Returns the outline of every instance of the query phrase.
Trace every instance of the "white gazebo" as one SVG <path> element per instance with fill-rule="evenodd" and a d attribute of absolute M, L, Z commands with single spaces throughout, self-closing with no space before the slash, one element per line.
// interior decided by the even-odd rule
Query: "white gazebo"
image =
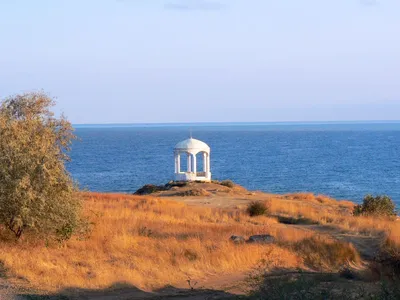
<path fill-rule="evenodd" d="M 190 138 L 177 144 L 174 149 L 175 163 L 175 181 L 211 181 L 210 162 L 210 147 L 205 143 L 196 139 Z M 203 170 L 199 171 L 197 168 L 197 158 L 198 154 L 203 155 Z M 187 171 L 181 171 L 181 156 L 186 156 L 187 162 Z"/>

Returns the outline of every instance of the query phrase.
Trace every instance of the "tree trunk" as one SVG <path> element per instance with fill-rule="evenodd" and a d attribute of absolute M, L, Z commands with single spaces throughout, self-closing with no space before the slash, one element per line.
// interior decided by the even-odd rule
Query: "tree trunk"
<path fill-rule="evenodd" d="M 21 239 L 19 238 L 21 237 L 25 227 L 24 225 L 20 226 L 19 225 L 16 229 L 15 226 L 14 221 L 14 217 L 12 217 L 8 225 L 8 227 L 15 235 L 17 239 Z"/>

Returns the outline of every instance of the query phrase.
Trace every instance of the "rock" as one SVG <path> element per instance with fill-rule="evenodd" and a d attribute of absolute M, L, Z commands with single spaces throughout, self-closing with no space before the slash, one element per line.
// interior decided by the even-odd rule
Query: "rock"
<path fill-rule="evenodd" d="M 249 240 L 246 242 L 251 243 L 261 243 L 265 244 L 268 243 L 272 243 L 276 240 L 275 239 L 273 236 L 269 235 L 252 235 L 254 236 L 250 236 Z"/>
<path fill-rule="evenodd" d="M 240 236 L 232 235 L 230 238 L 231 241 L 236 244 L 241 244 L 245 243 L 245 238 L 242 236 Z"/>
<path fill-rule="evenodd" d="M 159 186 L 151 184 L 146 184 L 148 185 L 145 185 L 141 188 L 137 190 L 134 194 L 135 195 L 147 195 L 158 192 L 167 190 L 168 189 L 164 186 Z"/>

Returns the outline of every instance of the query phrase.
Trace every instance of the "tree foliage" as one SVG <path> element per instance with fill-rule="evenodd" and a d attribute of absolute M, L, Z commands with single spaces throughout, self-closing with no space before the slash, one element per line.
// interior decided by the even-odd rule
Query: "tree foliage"
<path fill-rule="evenodd" d="M 372 195 L 368 195 L 364 198 L 363 204 L 355 206 L 353 214 L 357 216 L 358 215 L 370 216 L 387 217 L 396 216 L 395 205 L 389 196 L 379 196 L 373 197 Z"/>
<path fill-rule="evenodd" d="M 0 222 L 12 231 L 18 239 L 26 230 L 33 230 L 40 234 L 56 234 L 66 228 L 75 228 L 77 224 L 80 205 L 80 201 L 76 194 L 76 187 L 74 183 L 66 169 L 65 164 L 69 159 L 68 152 L 74 137 L 72 125 L 64 117 L 56 118 L 51 110 L 55 103 L 52 99 L 43 93 L 29 93 L 11 97 L 1 102 L 0 109 Z"/>

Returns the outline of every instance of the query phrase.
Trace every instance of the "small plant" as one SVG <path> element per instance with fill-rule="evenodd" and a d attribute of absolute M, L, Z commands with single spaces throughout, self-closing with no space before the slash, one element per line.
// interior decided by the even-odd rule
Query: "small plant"
<path fill-rule="evenodd" d="M 190 290 L 194 290 L 196 286 L 198 283 L 197 281 L 193 282 L 193 281 L 190 277 L 186 280 L 189 286 Z"/>
<path fill-rule="evenodd" d="M 252 217 L 255 216 L 259 216 L 267 214 L 270 210 L 270 206 L 268 202 L 258 201 L 253 201 L 248 205 L 247 209 L 247 213 Z"/>
<path fill-rule="evenodd" d="M 225 186 L 229 188 L 232 188 L 236 185 L 232 182 L 234 181 L 228 180 L 224 180 L 220 182 L 220 185 Z"/>
<path fill-rule="evenodd" d="M 142 227 L 139 227 L 138 231 L 138 235 L 141 236 L 147 237 L 151 237 L 154 233 L 153 231 L 145 226 L 140 226 Z"/>
<path fill-rule="evenodd" d="M 198 254 L 194 251 L 189 249 L 186 249 L 184 252 L 184 256 L 190 261 L 195 261 L 199 258 Z"/>
<path fill-rule="evenodd" d="M 367 195 L 364 199 L 362 205 L 358 205 L 354 208 L 353 215 L 358 216 L 368 216 L 387 217 L 391 217 L 396 215 L 395 206 L 393 202 L 390 197 L 386 196 L 378 196 L 374 197 L 371 195 Z"/>

